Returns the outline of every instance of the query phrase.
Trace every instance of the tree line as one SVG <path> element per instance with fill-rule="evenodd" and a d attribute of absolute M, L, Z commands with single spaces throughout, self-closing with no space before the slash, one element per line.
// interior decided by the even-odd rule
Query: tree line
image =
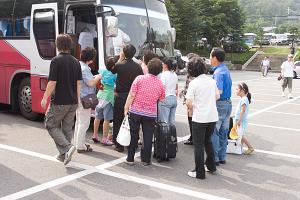
<path fill-rule="evenodd" d="M 178 48 L 186 52 L 190 51 L 194 51 L 198 52 L 203 46 L 208 47 L 221 46 L 223 39 L 229 35 L 238 36 L 243 34 L 243 26 L 245 22 L 245 15 L 237 0 L 165 0 L 172 26 L 176 29 L 177 35 L 175 44 L 175 48 Z M 204 37 L 208 41 L 202 40 Z"/>

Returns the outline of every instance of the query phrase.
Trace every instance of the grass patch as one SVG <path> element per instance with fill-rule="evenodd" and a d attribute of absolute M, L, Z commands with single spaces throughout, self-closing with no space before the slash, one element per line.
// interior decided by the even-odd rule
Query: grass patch
<path fill-rule="evenodd" d="M 245 64 L 255 53 L 255 51 L 246 51 L 248 52 L 238 53 L 226 53 L 226 59 L 227 61 L 231 61 L 232 64 Z"/>
<path fill-rule="evenodd" d="M 281 55 L 288 55 L 291 51 L 292 50 L 288 47 L 270 47 L 266 48 L 259 49 L 262 51 L 266 54 Z"/>

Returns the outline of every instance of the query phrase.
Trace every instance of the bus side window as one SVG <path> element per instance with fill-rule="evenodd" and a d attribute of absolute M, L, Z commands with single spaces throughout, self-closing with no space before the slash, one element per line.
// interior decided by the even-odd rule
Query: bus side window
<path fill-rule="evenodd" d="M 0 19 L 0 38 L 5 37 L 9 37 L 13 36 L 12 16 L 13 10 L 14 0 L 1 0 Z"/>
<path fill-rule="evenodd" d="M 30 27 L 30 23 L 31 7 L 32 7 L 30 2 L 29 4 L 27 1 L 16 0 L 15 5 L 14 15 L 14 19 L 15 23 L 14 22 L 15 30 L 14 36 L 19 37 L 28 37 L 29 40 Z"/>
<path fill-rule="evenodd" d="M 55 41 L 56 36 L 55 31 L 56 33 L 55 26 L 55 14 L 54 10 L 50 9 L 45 10 L 45 9 L 41 10 L 37 10 L 34 12 L 33 23 L 33 31 L 40 56 L 45 59 L 49 59 L 53 58 L 56 54 Z"/>

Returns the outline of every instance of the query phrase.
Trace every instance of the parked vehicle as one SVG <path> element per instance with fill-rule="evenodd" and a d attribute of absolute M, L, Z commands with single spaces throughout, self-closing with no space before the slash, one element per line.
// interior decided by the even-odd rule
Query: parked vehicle
<path fill-rule="evenodd" d="M 136 56 L 147 47 L 153 45 L 153 50 L 169 56 L 174 56 L 173 52 L 173 43 L 175 38 L 172 30 L 164 1 L 158 0 L 144 0 L 128 1 L 106 0 L 97 1 L 95 0 L 87 0 L 83 1 L 75 0 L 28 0 L 24 1 L 18 0 L 0 0 L 0 99 L 0 103 L 5 104 L 12 105 L 13 109 L 20 110 L 22 114 L 25 118 L 33 120 L 39 117 L 39 113 L 44 113 L 45 111 L 40 104 L 44 92 L 46 88 L 51 59 L 57 54 L 55 46 L 55 40 L 58 34 L 63 33 L 71 34 L 73 41 L 71 54 L 79 58 L 78 44 L 77 43 L 79 34 L 84 30 L 90 30 L 94 37 L 97 50 L 97 62 L 99 66 L 105 66 L 105 59 L 109 56 L 117 55 L 121 49 L 119 43 L 121 35 L 126 34 L 130 39 L 130 43 L 134 45 L 137 49 Z M 113 42 L 115 36 L 118 42 Z M 151 30 L 151 37 L 149 37 L 149 30 Z"/>
<path fill-rule="evenodd" d="M 271 45 L 287 45 L 289 44 L 288 37 L 289 34 L 285 33 L 283 34 L 274 34 L 271 39 Z"/>
<path fill-rule="evenodd" d="M 297 78 L 300 74 L 300 61 L 297 61 L 294 63 L 296 67 L 296 69 L 294 69 L 294 78 Z"/>
<path fill-rule="evenodd" d="M 252 47 L 254 44 L 255 40 L 257 36 L 255 33 L 245 33 L 244 36 L 244 40 L 245 44 L 249 46 L 250 47 Z"/>

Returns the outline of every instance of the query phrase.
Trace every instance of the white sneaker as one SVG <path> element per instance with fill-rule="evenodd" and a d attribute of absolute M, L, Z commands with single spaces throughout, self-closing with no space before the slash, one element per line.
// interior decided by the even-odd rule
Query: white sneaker
<path fill-rule="evenodd" d="M 64 165 L 67 165 L 71 160 L 72 156 L 74 153 L 76 149 L 74 146 L 71 146 L 70 148 L 65 155 Z"/>
<path fill-rule="evenodd" d="M 285 97 L 285 93 L 283 91 L 281 96 L 284 97 Z"/>
<path fill-rule="evenodd" d="M 290 93 L 289 92 L 288 98 L 291 99 L 293 98 L 292 94 Z"/>
<path fill-rule="evenodd" d="M 188 172 L 188 176 L 193 177 L 191 178 L 196 178 L 196 172 L 197 171 L 193 170 Z"/>

